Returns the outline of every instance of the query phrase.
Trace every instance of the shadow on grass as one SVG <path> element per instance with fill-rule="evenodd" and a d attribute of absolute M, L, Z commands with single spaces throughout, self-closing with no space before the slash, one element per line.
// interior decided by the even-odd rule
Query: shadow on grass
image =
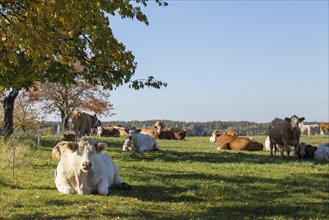
<path fill-rule="evenodd" d="M 207 152 L 196 151 L 190 152 L 180 152 L 168 150 L 161 150 L 153 152 L 136 153 L 126 152 L 121 152 L 126 155 L 126 159 L 139 160 L 149 161 L 172 162 L 191 162 L 214 163 L 216 164 L 221 163 L 238 163 L 261 164 L 272 164 L 270 163 L 278 164 L 282 164 L 287 163 L 296 162 L 296 159 L 291 157 L 289 160 L 286 156 L 282 158 L 279 156 L 272 156 L 247 152 L 226 151 L 214 152 L 215 153 Z"/>

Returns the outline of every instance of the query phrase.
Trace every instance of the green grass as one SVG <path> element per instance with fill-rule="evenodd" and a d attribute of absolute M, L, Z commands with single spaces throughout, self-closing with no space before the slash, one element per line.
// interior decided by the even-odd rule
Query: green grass
<path fill-rule="evenodd" d="M 96 140 L 107 142 L 109 146 L 107 152 L 117 164 L 123 180 L 134 186 L 132 191 L 113 190 L 109 196 L 89 195 L 85 196 L 75 195 L 60 195 L 55 186 L 53 176 L 57 163 L 51 156 L 51 151 L 56 142 L 56 137 L 51 138 L 47 137 L 40 148 L 29 148 L 23 145 L 18 145 L 16 158 L 15 177 L 12 176 L 11 161 L 11 150 L 4 146 L 0 147 L 1 159 L 0 188 L 0 219 L 111 219 L 115 218 L 126 219 L 329 219 L 329 164 L 323 163 L 314 164 L 313 161 L 297 161 L 293 159 L 281 158 L 278 153 L 276 157 L 270 157 L 268 152 L 247 152 L 217 151 L 216 143 L 210 143 L 208 137 L 187 137 L 185 141 L 158 140 L 160 151 L 156 152 L 139 153 L 121 152 L 123 138 L 100 138 Z M 314 145 L 329 142 L 329 137 L 314 136 L 310 139 L 304 135 L 301 140 Z M 266 136 L 254 136 L 255 140 L 264 142 Z"/>

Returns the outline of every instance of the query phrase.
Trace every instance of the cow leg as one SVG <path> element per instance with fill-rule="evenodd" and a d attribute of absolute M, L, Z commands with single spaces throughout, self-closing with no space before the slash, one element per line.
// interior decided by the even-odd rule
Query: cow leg
<path fill-rule="evenodd" d="M 287 141 L 285 140 L 283 140 L 284 146 L 285 150 L 286 149 L 288 158 L 289 160 L 290 152 L 290 147 Z M 281 157 L 283 157 L 283 153 L 284 149 L 282 147 L 281 152 Z"/>
<path fill-rule="evenodd" d="M 75 192 L 72 188 L 71 186 L 64 184 L 56 184 L 56 186 L 59 192 L 65 194 L 74 194 Z"/>
<path fill-rule="evenodd" d="M 271 140 L 270 142 L 270 156 L 273 157 L 273 148 L 274 144 Z M 275 149 L 275 151 L 276 151 L 276 150 Z"/>
<path fill-rule="evenodd" d="M 107 180 L 104 180 L 100 182 L 97 187 L 98 193 L 101 195 L 107 195 L 109 192 L 109 185 Z"/>

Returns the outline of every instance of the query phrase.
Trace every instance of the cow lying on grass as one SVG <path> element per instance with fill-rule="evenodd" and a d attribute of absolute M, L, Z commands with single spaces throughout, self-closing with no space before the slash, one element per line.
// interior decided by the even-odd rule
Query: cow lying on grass
<path fill-rule="evenodd" d="M 319 147 L 312 146 L 307 144 L 303 142 L 302 142 L 298 145 L 297 150 L 297 154 L 299 159 L 314 159 L 320 161 L 324 161 L 329 162 L 329 143 L 320 145 Z"/>
<path fill-rule="evenodd" d="M 157 145 L 157 143 L 155 139 L 149 135 L 141 133 L 133 132 L 128 135 L 126 140 L 124 141 L 122 150 L 125 151 L 135 151 L 133 152 L 139 151 L 137 152 L 151 151 L 158 150 Z"/>
<path fill-rule="evenodd" d="M 230 150 L 236 150 L 255 151 L 259 151 L 263 150 L 263 144 L 260 143 L 252 140 L 249 138 L 245 137 L 241 137 L 224 134 L 219 134 L 216 139 L 218 147 L 217 150 L 229 149 Z"/>
<path fill-rule="evenodd" d="M 90 137 L 82 137 L 78 143 L 74 142 L 60 142 L 52 149 L 52 157 L 60 161 L 55 171 L 55 183 L 59 192 L 65 194 L 81 194 L 79 195 L 97 193 L 101 195 L 108 195 L 110 187 L 115 186 L 129 191 L 132 187 L 121 180 L 117 167 L 111 158 L 106 154 L 100 152 L 108 148 L 106 144 L 100 142 L 96 144 Z"/>

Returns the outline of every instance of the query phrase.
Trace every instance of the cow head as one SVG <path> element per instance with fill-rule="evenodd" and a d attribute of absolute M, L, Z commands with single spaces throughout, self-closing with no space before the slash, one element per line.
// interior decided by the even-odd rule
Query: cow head
<path fill-rule="evenodd" d="M 131 133 L 129 134 L 128 134 L 126 139 L 123 144 L 123 151 L 137 151 L 137 149 L 138 148 L 134 147 L 133 136 Z"/>
<path fill-rule="evenodd" d="M 160 135 L 160 133 L 162 128 L 165 128 L 165 124 L 163 122 L 159 121 L 157 121 L 154 126 L 157 130 Z"/>
<path fill-rule="evenodd" d="M 93 163 L 95 156 L 96 153 L 99 153 L 107 148 L 107 144 L 105 143 L 100 142 L 96 144 L 90 137 L 82 137 L 78 143 L 74 142 L 61 142 L 55 146 L 52 152 L 53 159 L 54 158 L 58 160 L 61 160 L 63 155 L 66 153 L 75 154 L 75 158 L 80 158 L 77 160 L 81 163 L 80 166 L 81 171 L 86 172 L 87 172 L 93 168 Z"/>
<path fill-rule="evenodd" d="M 89 137 L 82 137 L 78 143 L 79 146 L 77 150 L 77 154 L 79 157 L 80 155 L 82 159 L 81 162 L 81 170 L 84 172 L 86 172 L 92 169 L 93 167 L 93 163 L 95 156 L 96 153 L 99 153 L 107 148 L 107 144 L 102 142 L 97 143 L 97 144 Z"/>
<path fill-rule="evenodd" d="M 302 142 L 297 146 L 297 150 L 296 150 L 298 158 L 300 159 L 304 158 L 304 157 L 306 153 L 305 154 L 305 149 L 307 145 L 306 143 Z"/>
<path fill-rule="evenodd" d="M 289 122 L 293 130 L 294 131 L 300 130 L 299 129 L 299 123 L 301 123 L 306 119 L 303 117 L 299 118 L 298 116 L 294 115 L 289 118 L 285 118 L 286 121 Z"/>
<path fill-rule="evenodd" d="M 101 126 L 101 122 L 97 117 L 95 113 L 92 117 L 93 121 L 92 119 L 92 128 L 98 128 L 96 127 Z"/>
<path fill-rule="evenodd" d="M 216 129 L 212 134 L 210 138 L 210 142 L 212 143 L 216 142 L 217 136 L 219 133 L 218 129 L 217 131 Z"/>
<path fill-rule="evenodd" d="M 104 128 L 102 126 L 98 126 L 97 129 L 96 136 L 101 137 L 103 133 Z"/>

